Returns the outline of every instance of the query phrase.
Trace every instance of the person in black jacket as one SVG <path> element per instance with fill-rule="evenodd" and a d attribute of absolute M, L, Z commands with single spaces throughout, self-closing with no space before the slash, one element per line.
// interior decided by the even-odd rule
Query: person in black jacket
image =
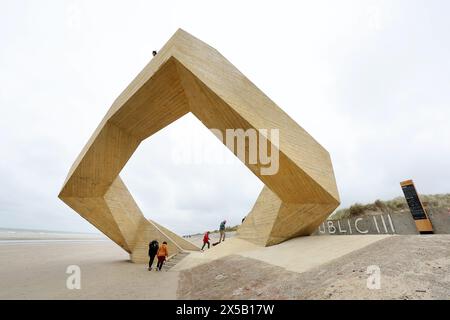
<path fill-rule="evenodd" d="M 152 265 L 155 257 L 157 253 L 159 248 L 159 244 L 157 240 L 154 240 L 149 243 L 149 249 L 148 254 L 150 259 L 149 260 L 149 265 L 148 270 L 151 271 L 152 269 Z"/>

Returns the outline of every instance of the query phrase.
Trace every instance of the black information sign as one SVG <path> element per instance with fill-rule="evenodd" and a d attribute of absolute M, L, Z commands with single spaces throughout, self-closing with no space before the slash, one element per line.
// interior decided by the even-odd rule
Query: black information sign
<path fill-rule="evenodd" d="M 427 219 L 424 209 L 420 201 L 415 188 L 413 184 L 412 184 L 401 186 L 408 205 L 414 220 L 418 220 Z"/>

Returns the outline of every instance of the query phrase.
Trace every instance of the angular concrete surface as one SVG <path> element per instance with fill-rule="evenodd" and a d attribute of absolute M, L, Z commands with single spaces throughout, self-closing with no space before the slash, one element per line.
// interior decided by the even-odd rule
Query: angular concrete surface
<path fill-rule="evenodd" d="M 255 259 L 299 273 L 304 272 L 320 265 L 331 261 L 383 239 L 391 236 L 388 235 L 356 235 L 352 236 L 341 237 L 333 236 L 315 236 L 295 238 L 277 245 L 269 247 L 262 247 L 238 238 L 232 238 L 202 253 L 194 252 L 173 268 L 174 271 L 184 270 L 234 254 Z"/>

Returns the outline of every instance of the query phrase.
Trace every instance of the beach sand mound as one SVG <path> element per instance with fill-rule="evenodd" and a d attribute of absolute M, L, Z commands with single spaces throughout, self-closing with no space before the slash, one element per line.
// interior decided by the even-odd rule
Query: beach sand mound
<path fill-rule="evenodd" d="M 322 244 L 324 251 L 316 253 L 308 259 L 309 252 L 302 252 L 298 243 L 317 240 L 312 237 L 298 241 L 297 246 L 300 251 L 291 251 L 291 257 L 281 261 L 272 253 L 273 261 L 267 260 L 262 250 L 256 253 L 226 255 L 221 258 L 198 264 L 192 268 L 181 271 L 177 298 L 184 299 L 450 299 L 449 291 L 450 285 L 450 236 L 445 235 L 421 236 L 393 236 L 378 240 L 360 248 L 344 254 L 332 252 L 334 245 L 328 243 L 330 252 L 325 249 L 326 243 Z M 367 283 L 373 266 L 378 267 L 380 272 L 380 285 L 378 289 Z M 299 259 L 311 260 L 316 262 L 305 261 L 295 267 L 295 261 Z M 353 238 L 354 242 L 368 241 L 363 237 Z M 333 237 L 332 241 L 352 237 Z M 287 247 L 294 247 L 292 243 Z"/>

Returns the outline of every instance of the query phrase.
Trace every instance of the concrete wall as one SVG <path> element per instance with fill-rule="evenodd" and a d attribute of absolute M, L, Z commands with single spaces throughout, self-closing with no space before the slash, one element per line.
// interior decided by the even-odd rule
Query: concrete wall
<path fill-rule="evenodd" d="M 398 213 L 389 213 L 378 215 L 370 215 L 348 218 L 337 220 L 328 220 L 321 224 L 318 229 L 314 232 L 314 235 L 341 235 L 364 234 L 419 234 L 416 228 L 415 223 L 409 211 L 403 211 Z M 428 213 L 434 229 L 435 233 L 441 233 L 450 234 L 450 215 L 447 209 L 442 208 L 440 209 L 428 209 Z"/>
<path fill-rule="evenodd" d="M 432 222 L 435 233 L 449 234 L 450 232 L 450 209 L 444 208 L 439 208 L 435 209 L 428 209 L 428 212 L 430 219 Z"/>

